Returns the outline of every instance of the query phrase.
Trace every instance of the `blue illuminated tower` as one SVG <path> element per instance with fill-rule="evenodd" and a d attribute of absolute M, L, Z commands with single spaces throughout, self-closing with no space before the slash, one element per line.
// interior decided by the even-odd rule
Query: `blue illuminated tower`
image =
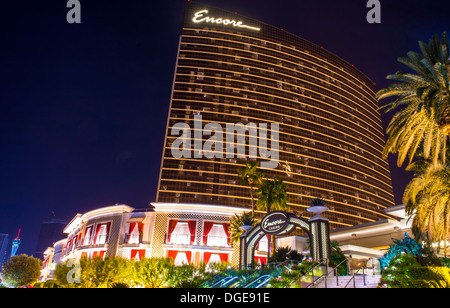
<path fill-rule="evenodd" d="M 16 238 L 14 240 L 13 238 L 12 244 L 11 257 L 15 256 L 18 249 L 20 245 L 21 241 L 19 237 L 21 230 L 21 228 L 20 227 Z"/>

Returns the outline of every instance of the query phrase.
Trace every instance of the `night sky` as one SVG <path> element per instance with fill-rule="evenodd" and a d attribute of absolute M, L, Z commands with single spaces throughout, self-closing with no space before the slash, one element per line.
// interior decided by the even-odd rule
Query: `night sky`
<path fill-rule="evenodd" d="M 144 208 L 155 199 L 166 122 L 185 0 L 129 1 L 81 0 L 81 24 L 69 24 L 66 20 L 66 0 L 26 1 L 1 1 L 1 17 L 0 146 L 0 233 L 8 233 L 12 239 L 22 226 L 20 253 L 33 254 L 41 223 L 55 214 L 56 218 L 71 220 L 75 214 L 123 202 L 135 208 Z M 197 2 L 235 12 L 268 23 L 305 38 L 325 48 L 353 64 L 376 83 L 379 90 L 387 85 L 386 75 L 405 69 L 396 59 L 411 50 L 419 51 L 418 40 L 428 41 L 432 34 L 450 30 L 449 1 L 382 0 L 382 24 L 369 24 L 366 20 L 366 0 L 320 0 L 310 1 L 288 0 L 205 0 Z M 400 204 L 404 188 L 412 176 L 396 166 L 396 155 L 389 158 L 396 202 Z M 393 114 L 383 115 L 384 128 Z"/>

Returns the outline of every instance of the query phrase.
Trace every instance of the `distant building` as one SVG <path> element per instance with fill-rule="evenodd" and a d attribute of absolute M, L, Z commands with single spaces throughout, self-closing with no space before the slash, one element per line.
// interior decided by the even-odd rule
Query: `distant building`
<path fill-rule="evenodd" d="M 63 230 L 69 221 L 52 218 L 52 219 L 45 221 L 42 223 L 36 248 L 34 254 L 33 252 L 33 257 L 43 259 L 44 257 L 44 253 L 48 247 L 52 247 L 54 243 L 64 237 Z"/>
<path fill-rule="evenodd" d="M 8 249 L 9 235 L 7 234 L 0 234 L 0 270 L 2 266 L 2 264 L 6 261 L 7 249 Z"/>
<path fill-rule="evenodd" d="M 10 257 L 11 257 L 15 256 L 19 247 L 21 243 L 20 234 L 21 230 L 20 227 L 16 238 L 13 239 L 12 244 L 11 254 Z"/>

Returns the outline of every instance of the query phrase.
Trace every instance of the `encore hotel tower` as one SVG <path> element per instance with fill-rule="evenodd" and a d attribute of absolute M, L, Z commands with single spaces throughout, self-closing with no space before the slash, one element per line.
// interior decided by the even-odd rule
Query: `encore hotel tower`
<path fill-rule="evenodd" d="M 238 169 L 247 160 L 238 158 L 174 158 L 170 146 L 179 135 L 171 135 L 171 128 L 177 123 L 185 123 L 194 129 L 194 115 L 201 115 L 203 123 L 220 123 L 224 128 L 227 123 L 279 123 L 279 163 L 277 168 L 264 170 L 266 178 L 283 178 L 287 186 L 290 212 L 309 218 L 313 214 L 306 211 L 314 197 L 324 198 L 330 210 L 324 214 L 330 221 L 330 227 L 334 229 L 372 222 L 388 218 L 384 209 L 394 205 L 390 173 L 388 163 L 382 159 L 382 151 L 385 144 L 374 83 L 353 66 L 325 49 L 297 36 L 262 22 L 233 13 L 194 3 L 187 3 L 180 40 L 156 201 L 154 205 L 158 210 L 158 204 L 183 204 L 195 209 L 196 205 L 229 208 L 251 208 L 249 188 L 241 183 L 237 175 Z M 203 135 L 203 142 L 211 137 Z"/>

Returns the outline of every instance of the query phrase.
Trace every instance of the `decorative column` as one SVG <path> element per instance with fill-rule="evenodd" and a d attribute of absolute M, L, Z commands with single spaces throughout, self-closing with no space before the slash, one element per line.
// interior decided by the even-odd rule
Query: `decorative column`
<path fill-rule="evenodd" d="M 328 211 L 328 207 L 324 206 L 325 203 L 322 198 L 322 202 L 319 202 L 319 204 L 313 204 L 309 209 L 308 207 L 307 211 L 317 214 L 307 221 L 310 225 L 311 238 L 310 251 L 311 257 L 315 260 L 327 259 L 330 263 L 331 253 L 330 237 L 329 224 L 329 220 L 320 214 Z"/>

